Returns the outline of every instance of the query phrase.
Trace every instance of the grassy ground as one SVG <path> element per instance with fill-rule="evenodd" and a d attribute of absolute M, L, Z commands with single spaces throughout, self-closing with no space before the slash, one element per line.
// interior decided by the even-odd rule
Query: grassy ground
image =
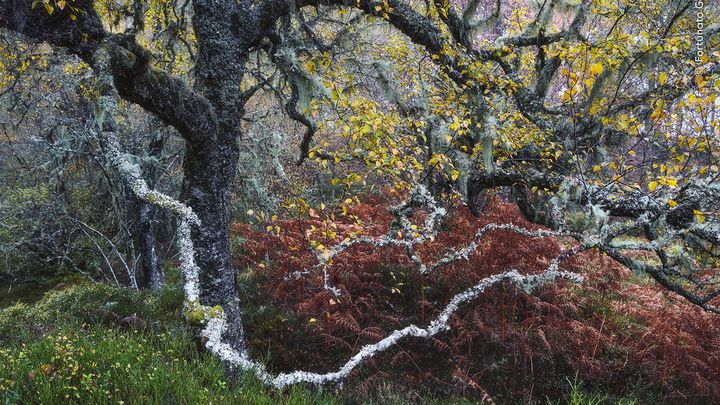
<path fill-rule="evenodd" d="M 251 377 L 242 376 L 231 381 L 217 359 L 199 350 L 192 331 L 178 317 L 182 294 L 178 288 L 166 288 L 156 293 L 142 293 L 100 285 L 83 284 L 50 291 L 34 304 L 19 303 L 0 309 L 0 400 L 4 403 L 116 403 L 181 403 L 298 404 L 383 403 L 391 404 L 440 403 L 463 403 L 463 398 L 435 398 L 388 383 L 379 383 L 369 391 L 359 391 L 351 383 L 344 388 L 334 387 L 321 391 L 307 387 L 298 387 L 282 392 L 273 392 Z M 602 395 L 583 393 L 580 382 L 568 382 L 568 395 L 557 403 L 586 404 L 619 403 Z M 128 316 L 135 316 L 143 320 L 142 325 L 129 325 L 121 320 Z"/>

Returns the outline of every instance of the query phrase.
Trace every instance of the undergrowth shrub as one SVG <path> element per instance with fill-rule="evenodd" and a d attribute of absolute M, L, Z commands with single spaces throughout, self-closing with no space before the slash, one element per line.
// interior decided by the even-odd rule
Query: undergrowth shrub
<path fill-rule="evenodd" d="M 720 354 L 720 317 L 708 314 L 649 282 L 635 283 L 636 277 L 607 258 L 588 251 L 562 264 L 563 269 L 582 273 L 587 279 L 582 286 L 560 283 L 529 296 L 508 285 L 493 288 L 451 318 L 451 330 L 431 340 L 407 340 L 372 360 L 355 374 L 368 388 L 389 379 L 410 387 L 433 387 L 434 393 L 492 397 L 512 402 L 541 402 L 566 395 L 568 379 L 580 378 L 590 389 L 620 395 L 636 393 L 647 400 L 687 400 L 706 403 L 720 400 Z M 394 329 L 411 324 L 427 325 L 453 296 L 487 276 L 512 269 L 527 273 L 541 272 L 569 241 L 552 238 L 531 238 L 504 231 L 493 231 L 482 240 L 475 256 L 424 276 L 418 275 L 402 249 L 357 246 L 337 256 L 329 269 L 329 282 L 343 292 L 339 297 L 324 289 L 321 271 L 302 277 L 290 277 L 293 272 L 311 269 L 316 263 L 317 242 L 330 247 L 361 227 L 364 235 L 385 234 L 392 220 L 380 200 L 353 206 L 345 215 L 332 215 L 333 221 L 313 215 L 309 218 L 273 221 L 265 232 L 246 224 L 233 225 L 233 233 L 245 239 L 235 265 L 248 270 L 257 288 L 249 288 L 248 331 L 251 349 L 255 355 L 270 355 L 272 368 L 281 372 L 300 368 L 323 372 L 336 368 L 364 344 L 375 342 Z M 539 227 L 526 221 L 514 206 L 496 201 L 477 219 L 463 206 L 451 213 L 436 238 L 417 250 L 428 264 L 450 249 L 465 246 L 479 228 L 489 223 L 511 223 L 534 230 Z M 414 221 L 424 220 L 421 212 Z"/>

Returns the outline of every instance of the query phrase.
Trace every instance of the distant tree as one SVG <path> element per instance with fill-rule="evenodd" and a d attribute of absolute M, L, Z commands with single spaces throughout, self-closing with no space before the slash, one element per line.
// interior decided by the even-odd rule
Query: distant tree
<path fill-rule="evenodd" d="M 0 98 L 2 109 L 0 116 L 2 173 L 0 208 L 0 249 L 3 263 L 0 267 L 0 278 L 12 285 L 70 272 L 81 273 L 90 278 L 140 288 L 158 288 L 162 283 L 161 254 L 156 250 L 168 245 L 171 230 L 164 226 L 163 215 L 129 191 L 118 174 L 106 167 L 100 145 L 87 132 L 89 109 L 83 98 L 83 88 L 92 72 L 87 65 L 77 65 L 77 59 L 62 53 L 51 53 L 47 44 L 23 49 L 20 43 L 7 37 L 2 62 L 6 69 L 4 78 L 14 78 Z M 159 181 L 162 173 L 172 168 L 179 142 L 173 142 L 168 127 L 136 107 L 124 102 L 119 119 L 122 123 L 123 146 L 141 166 L 149 183 L 172 190 L 180 181 L 169 176 Z"/>

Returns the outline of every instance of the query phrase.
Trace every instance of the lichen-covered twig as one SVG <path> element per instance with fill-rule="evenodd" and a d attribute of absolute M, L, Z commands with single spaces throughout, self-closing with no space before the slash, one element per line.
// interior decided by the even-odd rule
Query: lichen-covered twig
<path fill-rule="evenodd" d="M 100 95 L 95 104 L 95 137 L 104 153 L 105 158 L 109 165 L 113 167 L 136 196 L 143 201 L 153 204 L 178 216 L 178 244 L 181 266 L 186 279 L 185 288 L 186 298 L 192 302 L 198 301 L 199 289 L 198 285 L 199 269 L 194 260 L 194 248 L 190 233 L 191 226 L 199 225 L 199 219 L 190 207 L 163 193 L 150 189 L 147 183 L 142 177 L 142 170 L 138 165 L 131 163 L 121 151 L 116 131 L 115 117 L 118 109 L 117 104 L 118 96 L 110 71 L 110 56 L 107 44 L 96 51 L 93 65 L 96 75 L 95 85 Z"/>
<path fill-rule="evenodd" d="M 477 231 L 473 240 L 465 247 L 451 250 L 432 264 L 428 264 L 416 253 L 415 246 L 433 239 L 437 235 L 438 227 L 447 214 L 446 210 L 440 206 L 424 185 L 415 185 L 411 191 L 408 200 L 398 206 L 391 209 L 395 216 L 394 224 L 385 235 L 377 237 L 364 236 L 344 241 L 323 252 L 316 253 L 318 263 L 309 270 L 294 272 L 288 276 L 296 278 L 321 270 L 323 274 L 323 287 L 337 296 L 341 294 L 340 290 L 330 284 L 328 269 L 335 257 L 353 247 L 360 245 L 367 245 L 379 248 L 394 246 L 404 248 L 408 257 L 412 262 L 420 274 L 426 275 L 440 268 L 461 260 L 466 260 L 475 254 L 482 238 L 487 234 L 495 230 L 501 230 L 508 231 L 534 238 L 571 236 L 579 240 L 582 236 L 565 232 L 558 232 L 544 229 L 534 230 L 527 229 L 513 224 L 489 224 L 484 226 Z M 427 213 L 425 220 L 421 228 L 413 224 L 409 217 L 420 207 L 424 207 Z"/>

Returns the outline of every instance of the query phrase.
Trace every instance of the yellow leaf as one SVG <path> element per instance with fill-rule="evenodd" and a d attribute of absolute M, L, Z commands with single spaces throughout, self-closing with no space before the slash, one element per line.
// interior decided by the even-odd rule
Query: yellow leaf
<path fill-rule="evenodd" d="M 671 199 L 667 201 L 667 203 L 669 206 L 674 208 L 675 207 L 678 205 L 677 202 Z"/>
<path fill-rule="evenodd" d="M 597 165 L 596 164 L 593 168 L 593 170 L 595 173 L 599 173 L 601 170 L 601 166 Z"/>
<path fill-rule="evenodd" d="M 317 319 L 315 318 L 309 318 L 311 319 L 307 322 L 310 323 L 316 323 L 317 321 Z"/>
<path fill-rule="evenodd" d="M 668 74 L 663 72 L 664 73 L 660 73 L 658 78 L 658 82 L 660 86 L 664 85 L 667 81 L 668 77 Z"/>
<path fill-rule="evenodd" d="M 705 217 L 703 213 L 701 211 L 697 210 L 693 210 L 695 216 L 698 222 L 699 223 L 703 223 L 705 219 Z"/>
<path fill-rule="evenodd" d="M 562 93 L 561 97 L 561 101 L 563 102 L 567 102 L 571 100 L 572 96 L 572 92 L 570 90 L 566 90 Z"/>
<path fill-rule="evenodd" d="M 594 75 L 598 75 L 602 73 L 603 69 L 603 65 L 600 63 L 595 63 L 590 66 L 590 72 Z"/>
<path fill-rule="evenodd" d="M 661 118 L 664 116 L 664 112 L 662 108 L 663 107 L 657 107 L 651 114 L 651 119 L 655 120 L 656 119 Z"/>
<path fill-rule="evenodd" d="M 658 182 L 656 181 L 652 181 L 648 184 L 648 189 L 649 187 L 650 191 L 654 191 L 656 190 L 658 186 Z"/>
<path fill-rule="evenodd" d="M 460 172 L 457 170 L 452 170 L 452 171 L 451 175 L 452 181 L 456 181 L 459 177 Z"/>

